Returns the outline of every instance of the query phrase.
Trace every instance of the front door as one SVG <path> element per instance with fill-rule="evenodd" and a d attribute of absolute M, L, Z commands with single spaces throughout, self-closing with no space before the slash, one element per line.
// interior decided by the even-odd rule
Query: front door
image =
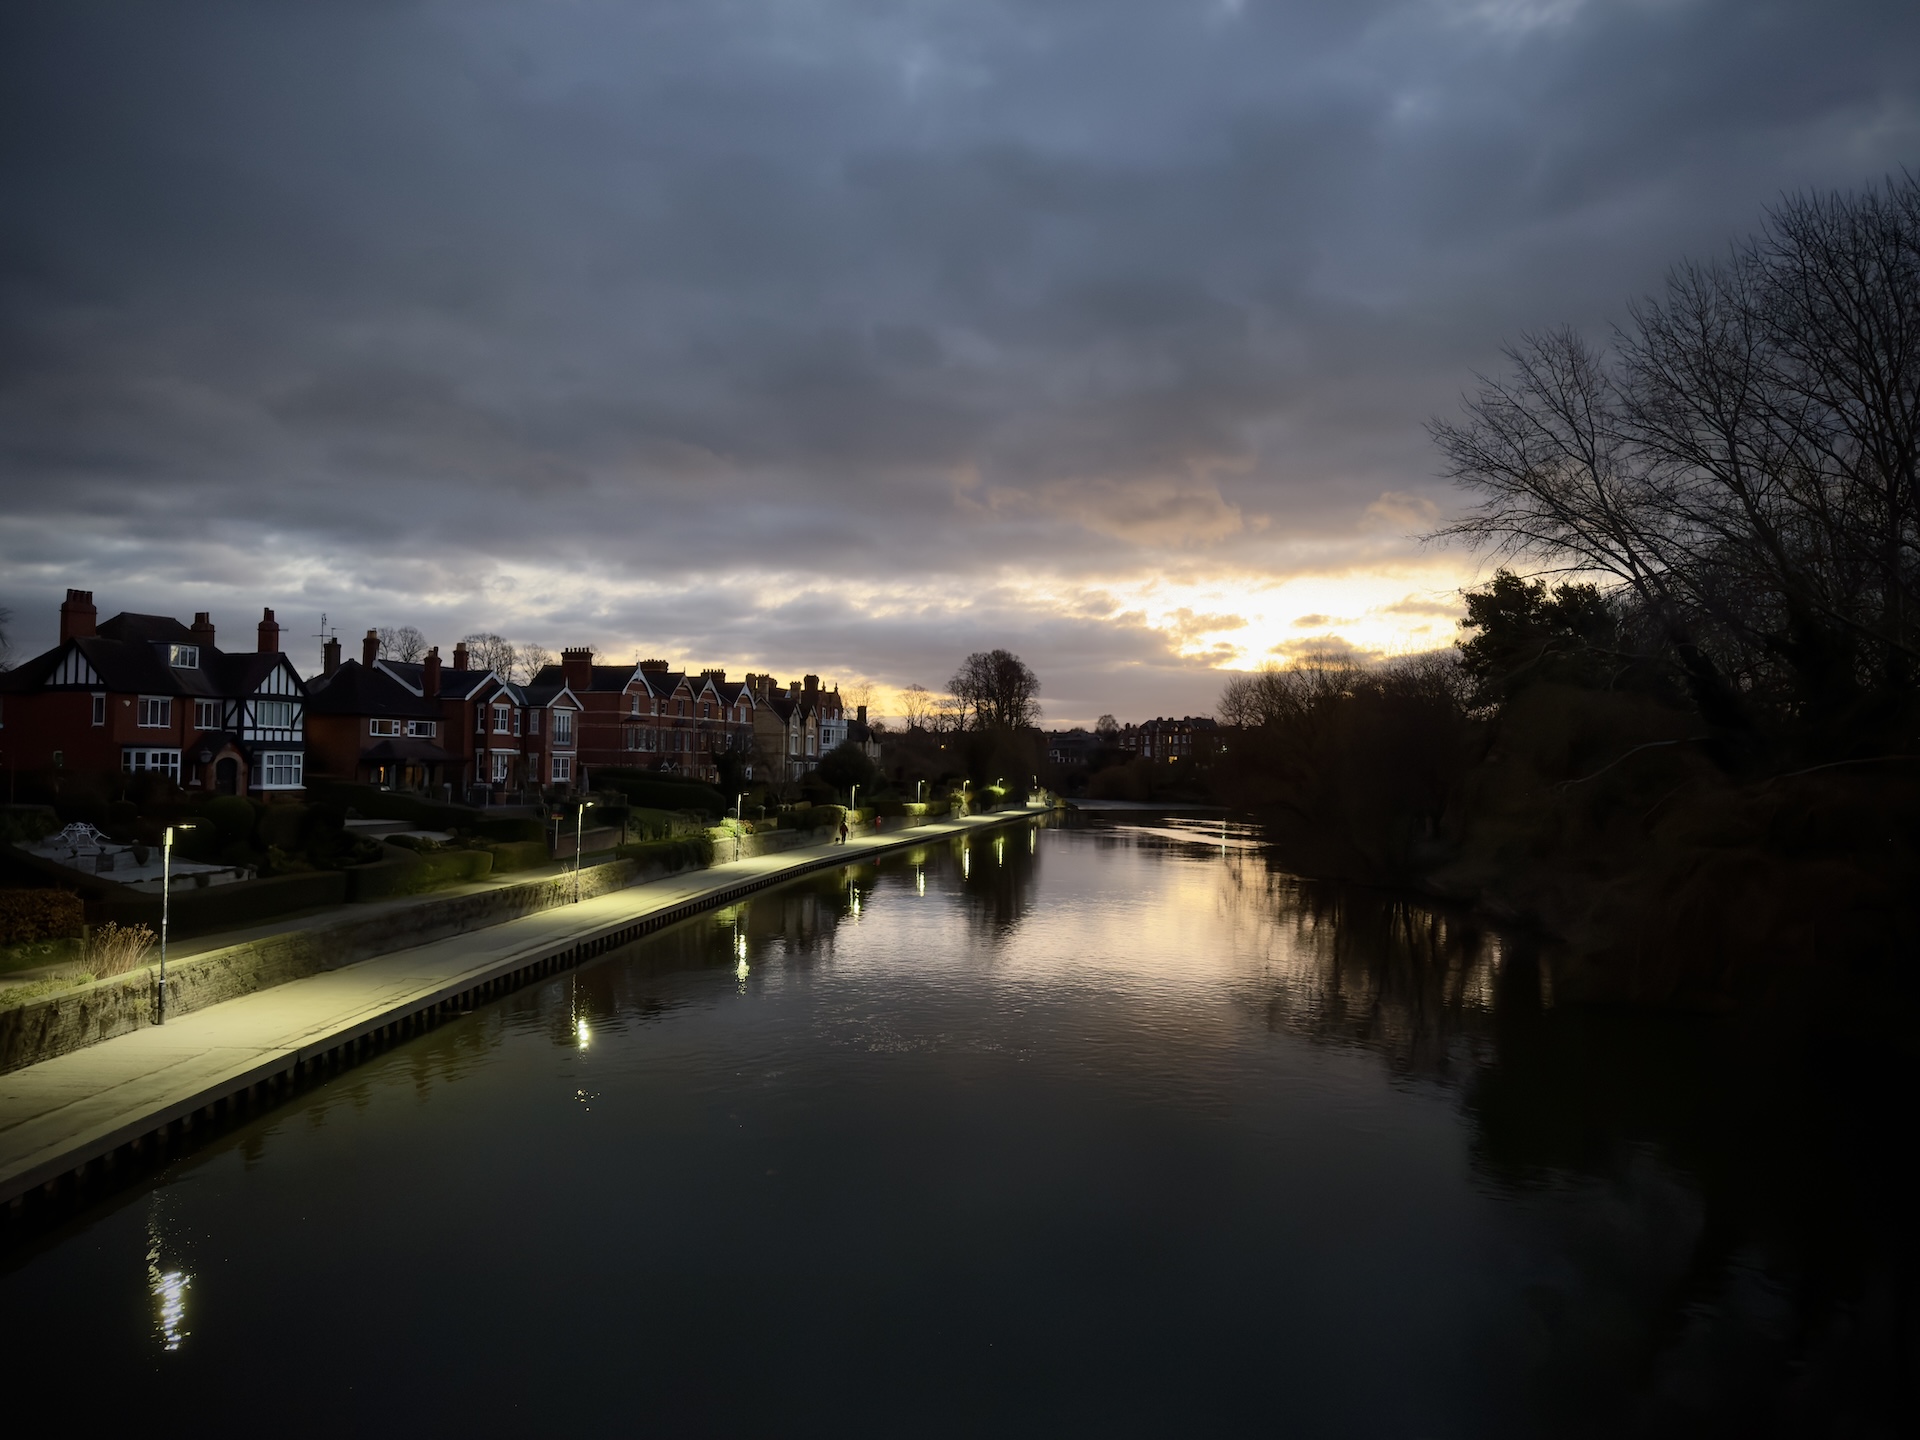
<path fill-rule="evenodd" d="M 220 759 L 215 766 L 215 788 L 218 793 L 226 795 L 236 794 L 238 787 L 238 764 L 235 758 L 228 756 Z"/>

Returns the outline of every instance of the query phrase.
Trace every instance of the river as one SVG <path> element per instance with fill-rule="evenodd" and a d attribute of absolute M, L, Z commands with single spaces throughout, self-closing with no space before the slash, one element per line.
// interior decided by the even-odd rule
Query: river
<path fill-rule="evenodd" d="M 1127 815 L 985 834 L 794 882 L 476 1010 L 336 1076 L 0 1256 L 0 1356 L 16 1396 L 30 1388 L 68 1416 L 172 1432 L 967 1435 L 1606 1436 L 1906 1433 L 1915 1356 L 1913 1206 L 1900 1165 L 1911 1139 L 1912 1048 L 1884 1008 L 1857 996 L 1836 1018 L 1647 1015 L 1557 1004 L 1528 947 L 1392 896 L 1311 885 L 1278 872 L 1243 826 Z"/>

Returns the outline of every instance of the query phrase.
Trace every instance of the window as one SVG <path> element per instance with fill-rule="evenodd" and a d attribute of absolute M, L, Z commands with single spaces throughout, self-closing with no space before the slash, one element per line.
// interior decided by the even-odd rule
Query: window
<path fill-rule="evenodd" d="M 559 745 L 569 745 L 573 743 L 573 712 L 559 709 L 555 712 L 554 729 L 554 744 Z"/>
<path fill-rule="evenodd" d="M 300 788 L 303 783 L 303 755 L 299 752 L 263 752 L 260 757 L 259 771 L 261 778 L 261 789 Z"/>
<path fill-rule="evenodd" d="M 512 714 L 513 733 L 517 735 L 521 733 L 521 718 L 522 712 L 518 708 L 514 708 Z"/>
<path fill-rule="evenodd" d="M 436 736 L 436 722 L 431 720 L 411 720 L 406 723 L 408 737 L 432 739 Z"/>
<path fill-rule="evenodd" d="M 487 710 L 484 706 L 476 710 L 476 734 L 485 734 L 487 726 Z"/>
<path fill-rule="evenodd" d="M 565 784 L 571 782 L 572 756 L 554 756 L 552 764 L 552 780 L 554 784 Z"/>
<path fill-rule="evenodd" d="M 536 709 L 528 712 L 527 721 L 527 733 L 531 735 L 539 735 L 541 731 L 541 712 Z"/>
<path fill-rule="evenodd" d="M 142 747 L 126 749 L 123 753 L 123 770 L 129 772 L 156 772 L 166 774 L 177 782 L 180 775 L 180 751 L 176 749 L 154 749 Z M 56 751 L 56 765 L 60 762 Z"/>
<path fill-rule="evenodd" d="M 641 714 L 641 705 L 640 698 L 637 694 L 630 697 L 630 715 L 637 716 Z"/>
<path fill-rule="evenodd" d="M 197 645 L 170 644 L 168 648 L 170 667 L 195 669 L 199 668 L 199 653 Z"/>
<path fill-rule="evenodd" d="M 493 731 L 497 734 L 509 734 L 510 707 L 505 705 L 495 705 L 493 709 Z"/>
<path fill-rule="evenodd" d="M 639 751 L 644 749 L 644 738 L 645 732 L 641 727 L 625 727 L 625 748 L 630 751 Z"/>
<path fill-rule="evenodd" d="M 221 722 L 221 703 L 217 700 L 195 700 L 195 727 L 199 730 L 218 730 Z"/>
<path fill-rule="evenodd" d="M 141 696 L 138 701 L 137 725 L 143 728 L 165 728 L 171 725 L 171 697 L 155 697 Z"/>
<path fill-rule="evenodd" d="M 511 756 L 506 752 L 493 752 L 492 778 L 495 783 L 503 783 L 508 779 Z"/>
<path fill-rule="evenodd" d="M 91 698 L 91 723 L 96 726 L 104 725 L 106 720 L 106 694 L 95 692 Z"/>
<path fill-rule="evenodd" d="M 255 726 L 264 729 L 290 729 L 295 723 L 295 707 L 291 701 L 268 700 L 255 702 Z"/>
<path fill-rule="evenodd" d="M 400 722 L 392 719 L 370 719 L 368 723 L 369 734 L 375 736 L 398 736 L 400 732 Z"/>
<path fill-rule="evenodd" d="M 687 716 L 687 703 L 684 699 L 676 702 L 676 715 L 682 717 Z"/>

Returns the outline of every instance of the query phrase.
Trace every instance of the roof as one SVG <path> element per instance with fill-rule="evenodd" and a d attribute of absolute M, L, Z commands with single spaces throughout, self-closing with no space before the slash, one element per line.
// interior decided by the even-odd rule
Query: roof
<path fill-rule="evenodd" d="M 0 693 L 31 693 L 53 683 L 70 655 L 78 653 L 96 678 L 74 688 L 100 688 L 120 693 L 237 698 L 252 694 L 272 671 L 284 664 L 290 672 L 293 668 L 284 655 L 277 651 L 228 653 L 194 640 L 181 628 L 183 640 L 138 638 L 126 639 L 98 635 L 70 640 L 28 660 L 14 670 L 0 674 Z M 170 666 L 160 647 L 172 643 L 198 644 L 198 668 Z M 150 629 L 146 622 L 164 621 L 166 617 L 119 615 L 110 624 L 133 620 L 140 624 L 120 626 L 121 631 Z M 295 672 L 294 680 L 302 691 L 306 688 Z"/>
<path fill-rule="evenodd" d="M 96 627 L 98 637 L 125 642 L 198 643 L 192 632 L 173 617 L 122 611 Z"/>
<path fill-rule="evenodd" d="M 319 677 L 309 683 L 308 712 L 317 715 L 337 715 L 436 718 L 439 713 L 438 703 L 414 694 L 390 675 L 376 667 L 366 667 L 357 661 L 349 660 L 340 665 L 333 675 Z"/>
<path fill-rule="evenodd" d="M 487 681 L 499 679 L 492 670 L 458 669 L 443 665 L 440 674 L 438 699 L 466 699 Z M 404 662 L 382 659 L 376 665 L 418 696 L 424 688 L 424 666 L 417 662 Z"/>
<path fill-rule="evenodd" d="M 547 684 L 539 683 L 537 676 L 536 682 L 524 687 L 519 687 L 527 704 L 537 707 L 544 708 L 551 706 L 555 701 L 563 696 L 572 701 L 576 707 L 580 704 L 566 683 Z"/>
<path fill-rule="evenodd" d="M 590 683 L 584 688 L 596 692 L 624 692 L 636 675 L 636 666 L 592 665 Z M 546 665 L 531 678 L 529 685 L 537 687 L 558 686 L 570 683 L 567 678 L 567 667 L 563 664 L 555 663 Z M 582 687 L 572 686 L 577 694 Z"/>

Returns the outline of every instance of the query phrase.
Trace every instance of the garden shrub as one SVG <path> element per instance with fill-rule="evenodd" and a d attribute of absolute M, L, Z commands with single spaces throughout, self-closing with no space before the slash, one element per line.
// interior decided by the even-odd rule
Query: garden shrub
<path fill-rule="evenodd" d="M 624 796 L 633 805 L 671 811 L 696 810 L 716 818 L 727 812 L 730 803 L 716 788 L 695 782 L 658 777 L 648 772 L 619 769 L 596 770 L 593 777 L 596 788 L 614 791 Z"/>
<path fill-rule="evenodd" d="M 706 867 L 713 862 L 714 848 L 712 840 L 705 834 L 634 842 L 617 846 L 614 853 L 620 859 L 662 863 L 673 868 Z"/>
<path fill-rule="evenodd" d="M 9 945 L 75 936 L 81 933 L 84 918 L 83 905 L 78 895 L 59 890 L 45 889 L 0 889 L 0 945 Z"/>

